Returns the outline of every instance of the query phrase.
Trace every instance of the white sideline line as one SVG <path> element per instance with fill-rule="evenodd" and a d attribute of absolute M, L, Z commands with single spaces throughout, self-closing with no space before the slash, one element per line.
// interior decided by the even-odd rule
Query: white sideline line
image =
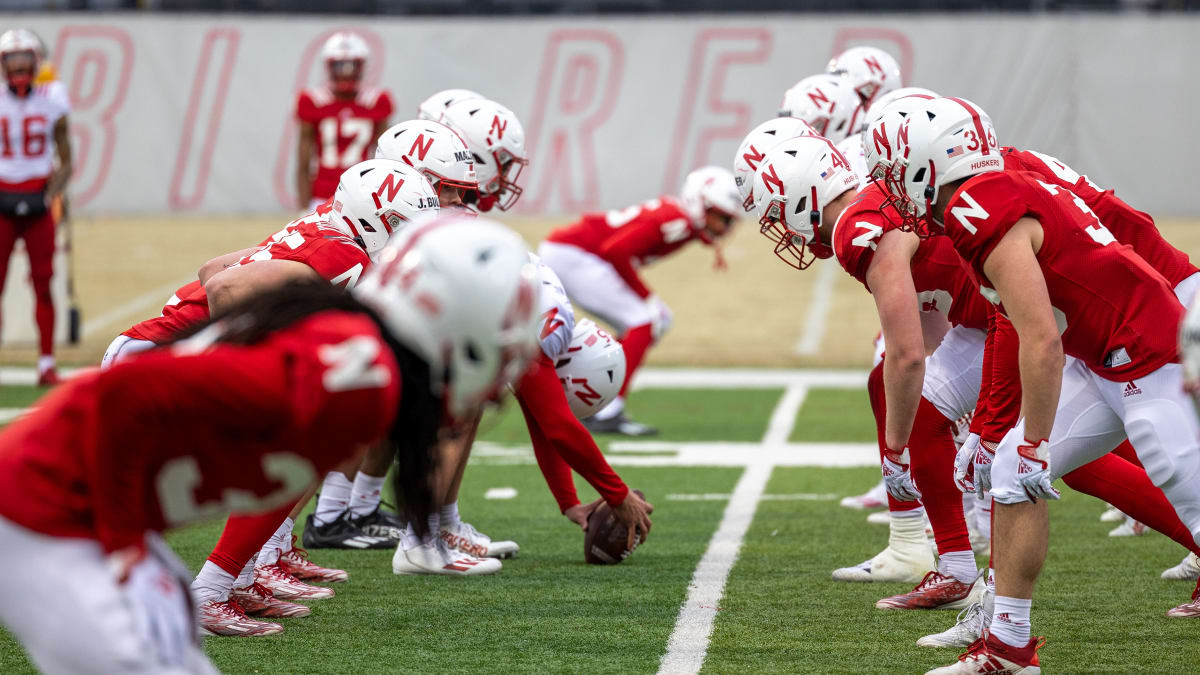
<path fill-rule="evenodd" d="M 785 444 L 789 437 L 794 426 L 797 415 L 803 403 L 808 390 L 805 385 L 793 384 L 786 389 L 773 411 L 762 441 L 763 445 L 772 446 Z"/>
<path fill-rule="evenodd" d="M 699 672 L 706 656 L 715 618 L 728 576 L 739 556 L 742 543 L 772 471 L 772 466 L 767 463 L 756 463 L 748 467 L 737 484 L 723 517 L 692 577 L 687 598 L 681 608 L 658 671 L 659 675 L 672 674 L 693 674 Z"/>
<path fill-rule="evenodd" d="M 779 467 L 815 467 L 832 468 L 878 466 L 878 446 L 872 443 L 791 443 L 775 446 L 767 446 L 754 442 L 653 442 L 622 442 L 622 452 L 607 452 L 606 457 L 612 466 L 653 467 L 745 467 L 754 463 L 766 463 Z M 530 445 L 505 446 L 479 441 L 473 448 L 471 460 L 490 465 L 517 465 L 535 463 L 535 458 Z M 646 446 L 644 453 L 638 446 L 642 443 Z"/>
<path fill-rule="evenodd" d="M 82 330 L 82 336 L 86 338 L 96 332 L 133 315 L 147 308 L 166 301 L 175 290 L 194 279 L 189 278 L 160 286 L 145 292 L 83 323 Z"/>
<path fill-rule="evenodd" d="M 825 335 L 828 321 L 828 317 L 832 303 L 833 288 L 838 276 L 837 262 L 832 260 L 823 260 L 818 263 L 818 274 L 812 290 L 812 299 L 809 305 L 802 334 L 794 347 L 797 355 L 808 356 L 817 354 Z"/>
<path fill-rule="evenodd" d="M 829 501 L 839 498 L 840 495 L 829 493 L 824 494 L 812 493 L 794 493 L 790 494 L 765 494 L 760 497 L 760 501 Z M 725 501 L 731 499 L 732 494 L 716 493 L 685 493 L 681 494 L 669 494 L 664 498 L 668 501 Z"/>
<path fill-rule="evenodd" d="M 34 368 L 22 367 L 9 367 L 0 367 L 0 385 L 35 385 L 39 376 Z M 85 369 L 75 368 L 60 368 L 57 372 L 62 378 L 68 378 Z"/>
<path fill-rule="evenodd" d="M 804 385 L 810 388 L 861 389 L 866 387 L 868 371 L 862 370 L 720 368 L 704 369 L 680 368 L 645 368 L 639 370 L 634 385 L 634 390 L 650 388 L 687 389 L 723 389 L 734 388 L 759 389 L 784 388 L 796 384 Z"/>

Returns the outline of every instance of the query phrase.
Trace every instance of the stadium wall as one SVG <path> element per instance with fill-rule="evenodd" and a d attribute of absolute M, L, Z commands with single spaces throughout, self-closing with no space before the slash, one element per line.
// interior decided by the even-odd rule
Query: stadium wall
<path fill-rule="evenodd" d="M 1200 205 L 1190 191 L 1196 133 L 1190 112 L 1200 108 L 1200 90 L 1191 71 L 1200 60 L 1200 18 L 1192 16 L 1077 15 L 865 16 L 796 15 L 462 20 L 364 17 L 317 18 L 76 13 L 52 15 L 0 15 L 4 25 L 28 25 L 45 37 L 74 102 L 73 130 L 79 166 L 72 190 L 76 208 L 86 215 L 166 212 L 263 213 L 294 209 L 292 170 L 295 140 L 291 114 L 297 89 L 322 77 L 316 55 L 331 31 L 348 27 L 365 35 L 375 51 L 367 79 L 392 90 L 402 116 L 430 93 L 448 87 L 474 88 L 511 106 L 524 122 L 531 154 L 520 211 L 531 216 L 628 205 L 657 192 L 674 191 L 688 169 L 707 162 L 727 165 L 744 131 L 773 114 L 782 91 L 800 77 L 822 69 L 830 55 L 852 44 L 874 43 L 897 55 L 910 83 L 974 99 L 992 114 L 1003 142 L 1052 152 L 1157 215 L 1198 216 Z"/>

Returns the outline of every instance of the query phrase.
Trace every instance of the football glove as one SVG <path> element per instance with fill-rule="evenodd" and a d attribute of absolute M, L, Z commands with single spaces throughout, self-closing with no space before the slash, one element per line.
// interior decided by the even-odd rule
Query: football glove
<path fill-rule="evenodd" d="M 154 651 L 154 657 L 160 665 L 183 666 L 187 661 L 190 648 L 194 648 L 197 634 L 186 571 L 158 535 L 147 535 L 143 544 L 116 551 L 109 556 L 109 566 L 118 582 L 121 595 L 134 612 L 134 629 L 141 637 L 142 644 Z"/>
<path fill-rule="evenodd" d="M 673 315 L 669 308 L 656 294 L 646 300 L 647 306 L 650 312 L 651 320 L 652 339 L 656 342 L 662 338 L 671 327 L 673 323 Z"/>
<path fill-rule="evenodd" d="M 973 460 L 974 485 L 976 493 L 981 496 L 990 491 L 992 486 L 991 479 L 991 471 L 995 456 L 995 444 L 988 442 L 979 441 Z"/>
<path fill-rule="evenodd" d="M 887 492 L 894 498 L 901 501 L 911 501 L 920 499 L 921 495 L 912 478 L 909 465 L 910 449 L 906 447 L 899 454 L 889 448 L 883 453 L 882 472 Z"/>
<path fill-rule="evenodd" d="M 1024 490 L 1031 502 L 1036 503 L 1039 498 L 1050 499 L 1060 499 L 1060 494 L 1052 485 L 1052 478 L 1050 466 L 1050 454 L 1047 439 L 1032 441 L 1025 439 L 1023 444 L 1017 447 L 1018 460 L 1017 469 L 1017 480 Z"/>
<path fill-rule="evenodd" d="M 971 432 L 956 453 L 954 464 L 954 476 L 955 484 L 962 493 L 971 493 L 976 491 L 973 461 L 980 443 L 980 435 Z"/>

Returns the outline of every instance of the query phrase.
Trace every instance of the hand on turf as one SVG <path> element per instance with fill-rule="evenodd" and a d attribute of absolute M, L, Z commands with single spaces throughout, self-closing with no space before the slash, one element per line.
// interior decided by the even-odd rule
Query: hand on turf
<path fill-rule="evenodd" d="M 991 471 L 995 456 L 995 444 L 982 441 L 978 445 L 973 459 L 974 483 L 976 493 L 981 496 L 992 489 L 991 477 Z"/>
<path fill-rule="evenodd" d="M 894 498 L 901 501 L 911 501 L 920 499 L 921 495 L 912 478 L 909 465 L 909 450 L 906 446 L 902 452 L 898 453 L 892 450 L 885 450 L 882 465 L 882 472 L 887 492 Z"/>
<path fill-rule="evenodd" d="M 976 492 L 973 462 L 975 455 L 980 444 L 980 438 L 978 434 L 970 433 L 956 454 L 954 465 L 954 478 L 956 485 L 961 492 L 967 493 Z"/>
<path fill-rule="evenodd" d="M 1038 498 L 1051 499 L 1060 499 L 1060 494 L 1052 485 L 1052 478 L 1050 464 L 1050 454 L 1047 440 L 1033 441 L 1026 440 L 1017 449 L 1018 458 L 1017 479 L 1032 503 L 1036 503 Z"/>
<path fill-rule="evenodd" d="M 653 511 L 652 505 L 630 490 L 624 501 L 613 509 L 614 517 L 626 526 L 628 532 L 627 537 L 627 550 L 633 550 L 635 538 L 640 532 L 640 542 L 645 543 L 651 527 L 651 521 L 649 516 Z"/>
<path fill-rule="evenodd" d="M 594 509 L 602 503 L 603 499 L 597 499 L 588 504 L 577 504 L 564 511 L 564 515 L 573 522 L 579 525 L 585 533 L 588 528 L 588 519 Z"/>

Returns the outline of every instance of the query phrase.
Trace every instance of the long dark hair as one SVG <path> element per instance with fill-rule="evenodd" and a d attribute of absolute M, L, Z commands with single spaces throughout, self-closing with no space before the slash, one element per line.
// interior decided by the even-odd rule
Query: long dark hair
<path fill-rule="evenodd" d="M 396 499 L 402 503 L 417 535 L 424 536 L 428 529 L 428 518 L 436 506 L 433 485 L 438 463 L 438 444 L 442 427 L 444 406 L 442 400 L 432 393 L 430 368 L 426 361 L 393 337 L 375 311 L 360 302 L 349 293 L 324 281 L 291 283 L 279 289 L 254 295 L 215 317 L 209 322 L 177 337 L 183 339 L 207 327 L 209 323 L 219 321 L 223 327 L 218 342 L 248 346 L 259 342 L 271 334 L 322 311 L 337 310 L 362 314 L 374 321 L 394 355 L 402 378 L 400 403 L 386 440 L 394 448 L 396 465 L 392 474 L 392 483 Z"/>

